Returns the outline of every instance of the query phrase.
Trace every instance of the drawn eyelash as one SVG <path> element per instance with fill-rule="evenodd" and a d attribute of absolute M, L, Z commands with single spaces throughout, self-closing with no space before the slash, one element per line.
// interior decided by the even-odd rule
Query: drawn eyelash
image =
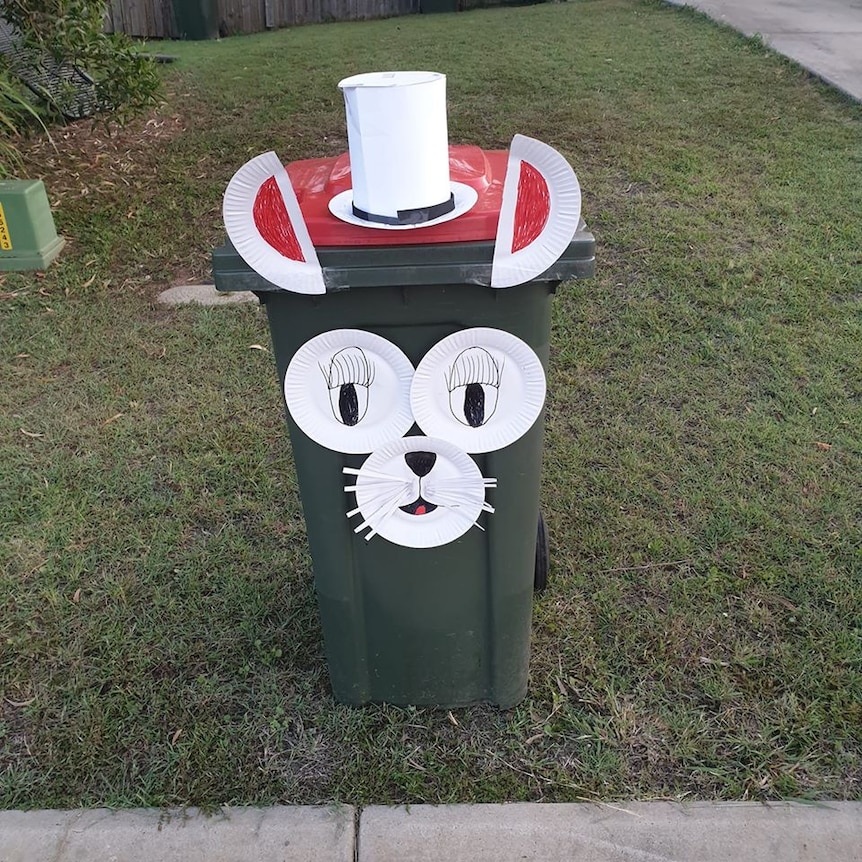
<path fill-rule="evenodd" d="M 498 388 L 500 384 L 502 368 L 488 351 L 481 347 L 475 346 L 466 349 L 460 353 L 451 367 L 447 379 L 447 388 L 450 393 L 459 387 L 474 384 L 482 384 Z"/>
<path fill-rule="evenodd" d="M 332 389 L 351 384 L 369 387 L 374 381 L 376 370 L 374 364 L 366 356 L 362 349 L 357 347 L 346 347 L 334 354 L 327 369 L 321 365 L 321 370 L 326 380 L 328 388 Z"/>

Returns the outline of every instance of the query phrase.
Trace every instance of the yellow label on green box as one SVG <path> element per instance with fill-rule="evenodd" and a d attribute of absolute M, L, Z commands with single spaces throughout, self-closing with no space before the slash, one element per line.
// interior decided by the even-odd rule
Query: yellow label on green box
<path fill-rule="evenodd" d="M 0 250 L 5 251 L 11 251 L 13 248 L 2 204 L 0 202 Z"/>

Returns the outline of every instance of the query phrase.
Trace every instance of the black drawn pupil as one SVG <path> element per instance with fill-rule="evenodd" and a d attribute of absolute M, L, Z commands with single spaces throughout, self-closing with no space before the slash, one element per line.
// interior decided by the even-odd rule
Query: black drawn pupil
<path fill-rule="evenodd" d="M 467 422 L 471 427 L 476 428 L 483 425 L 485 418 L 485 393 L 482 385 L 478 383 L 471 383 L 466 386 L 464 401 L 464 415 Z"/>
<path fill-rule="evenodd" d="M 339 396 L 339 410 L 344 424 L 348 426 L 355 426 L 359 420 L 359 406 L 355 385 L 352 383 L 341 385 Z"/>

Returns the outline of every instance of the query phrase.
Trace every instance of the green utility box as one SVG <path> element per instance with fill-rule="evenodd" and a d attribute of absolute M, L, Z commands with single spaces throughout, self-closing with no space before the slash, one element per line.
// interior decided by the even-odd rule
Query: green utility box
<path fill-rule="evenodd" d="M 218 0 L 173 0 L 173 11 L 177 38 L 185 40 L 205 40 L 219 38 L 219 19 Z"/>
<path fill-rule="evenodd" d="M 18 271 L 43 270 L 55 259 L 65 244 L 65 240 L 57 235 L 44 184 L 41 180 L 0 180 L 0 271 Z"/>
<path fill-rule="evenodd" d="M 485 477 L 494 477 L 498 484 L 486 494 L 495 511 L 482 519 L 482 526 L 436 548 L 403 547 L 378 536 L 370 540 L 358 535 L 346 513 L 353 506 L 344 472 L 360 468 L 367 457 L 330 451 L 307 437 L 288 412 L 287 418 L 305 516 L 334 698 L 345 703 L 383 702 L 451 707 L 484 701 L 508 708 L 523 698 L 527 689 L 532 602 L 537 559 L 537 533 L 543 429 L 541 416 L 521 438 L 501 450 L 471 456 Z M 216 287 L 223 291 L 252 290 L 266 307 L 280 383 L 298 349 L 314 337 L 343 327 L 367 331 L 395 343 L 415 367 L 440 339 L 473 327 L 492 327 L 525 341 L 547 369 L 552 295 L 561 280 L 590 277 L 594 271 L 594 239 L 582 226 L 564 254 L 541 278 L 513 288 L 489 288 L 493 242 L 473 242 L 361 248 L 317 248 L 330 292 L 312 297 L 280 290 L 253 271 L 228 244 L 212 252 Z M 309 386 L 314 384 L 316 368 L 309 371 Z M 407 436 L 422 433 L 415 424 Z"/>

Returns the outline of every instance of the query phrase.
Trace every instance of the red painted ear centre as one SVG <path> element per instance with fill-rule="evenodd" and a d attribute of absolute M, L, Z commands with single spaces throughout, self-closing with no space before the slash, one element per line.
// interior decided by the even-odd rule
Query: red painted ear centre
<path fill-rule="evenodd" d="M 253 217 L 256 228 L 267 243 L 287 258 L 301 262 L 306 262 L 305 258 L 277 184 L 275 177 L 271 177 L 261 185 L 256 196 L 253 208 Z"/>
<path fill-rule="evenodd" d="M 550 195 L 547 182 L 537 169 L 525 161 L 521 161 L 521 168 L 519 177 L 512 246 L 512 252 L 516 252 L 530 245 L 541 233 L 547 223 L 550 213 Z"/>

